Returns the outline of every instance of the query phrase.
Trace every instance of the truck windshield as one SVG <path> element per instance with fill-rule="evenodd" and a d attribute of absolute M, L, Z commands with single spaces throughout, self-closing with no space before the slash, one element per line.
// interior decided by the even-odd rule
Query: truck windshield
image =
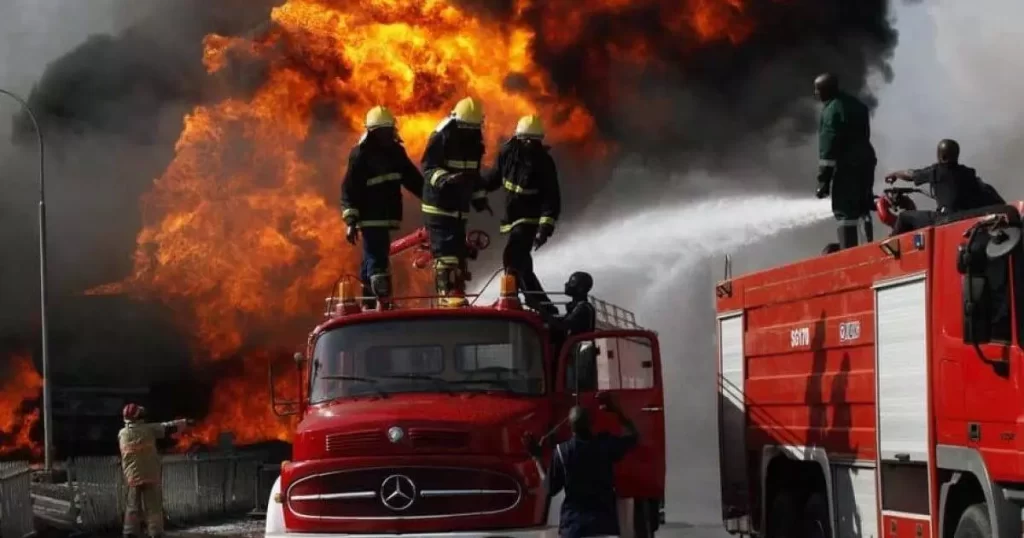
<path fill-rule="evenodd" d="M 544 393 L 544 369 L 541 342 L 535 330 L 525 323 L 492 319 L 411 319 L 391 321 L 363 323 L 331 330 L 318 338 L 315 346 L 310 379 L 310 402 L 314 404 L 341 398 L 415 392 L 455 392 L 497 391 L 525 395 L 538 395 Z"/>

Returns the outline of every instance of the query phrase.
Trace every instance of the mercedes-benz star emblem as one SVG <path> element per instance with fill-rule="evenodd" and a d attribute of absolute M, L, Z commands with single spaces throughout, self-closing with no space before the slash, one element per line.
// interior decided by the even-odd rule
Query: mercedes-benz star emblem
<path fill-rule="evenodd" d="M 396 474 L 385 478 L 381 485 L 380 495 L 382 503 L 387 507 L 395 511 L 401 511 L 410 507 L 414 502 L 416 495 L 416 487 L 410 478 L 403 475 Z"/>
<path fill-rule="evenodd" d="M 397 443 L 401 441 L 404 436 L 404 431 L 399 427 L 395 426 L 390 428 L 387 432 L 388 439 L 393 443 Z"/>

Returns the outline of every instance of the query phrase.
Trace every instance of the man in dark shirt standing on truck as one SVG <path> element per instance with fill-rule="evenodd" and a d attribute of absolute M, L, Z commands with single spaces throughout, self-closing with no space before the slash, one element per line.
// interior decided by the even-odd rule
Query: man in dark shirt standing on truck
<path fill-rule="evenodd" d="M 571 439 L 556 446 L 548 474 L 548 495 L 553 497 L 564 488 L 565 494 L 561 508 L 559 532 L 561 538 L 578 538 L 619 535 L 619 522 L 617 508 L 617 497 L 614 485 L 614 467 L 638 442 L 638 432 L 632 421 L 623 414 L 616 401 L 609 397 L 601 398 L 602 408 L 616 415 L 625 433 L 622 437 L 606 433 L 593 434 L 589 414 L 583 407 L 576 406 L 571 409 L 568 419 L 573 435 Z"/>

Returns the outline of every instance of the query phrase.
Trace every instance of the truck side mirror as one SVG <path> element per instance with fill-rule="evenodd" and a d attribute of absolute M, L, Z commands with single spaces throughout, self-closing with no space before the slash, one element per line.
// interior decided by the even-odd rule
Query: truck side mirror
<path fill-rule="evenodd" d="M 271 399 L 271 404 L 272 410 L 277 416 L 282 417 L 296 415 L 300 413 L 302 408 L 301 401 L 301 391 L 298 398 L 294 400 L 280 400 L 277 398 L 275 369 L 272 362 L 268 369 L 268 381 Z M 302 372 L 301 367 L 305 360 L 303 353 L 296 353 L 293 357 L 296 365 L 299 381 L 296 386 L 301 387 Z"/>

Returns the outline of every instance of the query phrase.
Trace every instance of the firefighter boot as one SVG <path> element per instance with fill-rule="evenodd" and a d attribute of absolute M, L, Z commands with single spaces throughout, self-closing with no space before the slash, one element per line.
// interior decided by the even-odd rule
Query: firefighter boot
<path fill-rule="evenodd" d="M 372 287 L 372 284 L 363 283 L 360 296 L 361 296 L 361 302 L 363 310 L 375 310 L 377 307 L 377 302 L 375 298 L 375 294 Z"/>
<path fill-rule="evenodd" d="M 841 221 L 838 227 L 838 236 L 840 249 L 844 249 L 856 247 L 858 243 L 858 228 L 856 220 L 851 223 L 845 221 Z"/>
<path fill-rule="evenodd" d="M 456 307 L 465 306 L 466 303 L 463 290 L 464 286 L 458 266 L 453 266 L 438 264 L 435 268 L 435 279 L 436 287 L 439 298 L 438 302 L 441 307 Z"/>
<path fill-rule="evenodd" d="M 378 303 L 381 310 L 388 310 L 392 308 L 391 295 L 392 297 L 391 284 L 391 278 L 389 274 L 385 273 L 379 273 L 371 276 L 371 289 Z"/>

